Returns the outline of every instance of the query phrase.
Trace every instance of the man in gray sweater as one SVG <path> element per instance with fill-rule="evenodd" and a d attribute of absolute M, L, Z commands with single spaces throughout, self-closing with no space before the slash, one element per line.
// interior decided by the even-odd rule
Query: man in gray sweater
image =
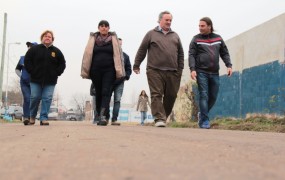
<path fill-rule="evenodd" d="M 176 99 L 178 90 L 179 90 L 181 77 L 184 66 L 184 54 L 182 46 L 181 41 L 177 33 L 176 33 L 170 28 L 172 20 L 172 15 L 169 11 L 160 12 L 158 21 L 159 25 L 153 29 L 148 32 L 145 36 L 140 46 L 136 55 L 133 70 L 136 74 L 140 74 L 140 65 L 146 56 L 147 53 L 147 75 L 151 96 L 151 110 L 154 117 L 156 127 L 165 127 L 168 116 L 170 115 Z"/>

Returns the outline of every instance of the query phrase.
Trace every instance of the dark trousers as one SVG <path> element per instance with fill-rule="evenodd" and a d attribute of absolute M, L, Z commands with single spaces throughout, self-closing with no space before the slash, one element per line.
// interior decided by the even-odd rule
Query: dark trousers
<path fill-rule="evenodd" d="M 171 113 L 176 99 L 178 90 L 179 90 L 182 71 L 166 71 L 148 68 L 147 71 L 147 75 L 151 96 L 151 108 L 152 114 L 154 117 L 156 122 L 157 121 L 162 121 L 166 122 L 166 121 L 168 117 Z"/>
<path fill-rule="evenodd" d="M 101 111 L 101 110 L 105 110 L 109 109 L 109 104 L 110 104 L 112 88 L 116 77 L 115 70 L 116 69 L 110 69 L 106 70 L 102 69 L 104 70 L 91 70 L 90 75 L 93 84 L 94 84 L 96 92 L 96 110 L 99 115 Z"/>

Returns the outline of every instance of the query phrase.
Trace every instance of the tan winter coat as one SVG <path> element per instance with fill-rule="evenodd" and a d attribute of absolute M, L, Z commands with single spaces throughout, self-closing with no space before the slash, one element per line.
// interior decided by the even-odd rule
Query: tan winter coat
<path fill-rule="evenodd" d="M 137 107 L 137 111 L 142 111 L 147 112 L 148 110 L 147 104 L 148 106 L 150 104 L 149 101 L 148 97 L 146 97 L 140 96 L 138 102 Z"/>
<path fill-rule="evenodd" d="M 92 61 L 94 44 L 95 44 L 95 40 L 99 33 L 100 32 L 92 33 L 91 31 L 88 42 L 85 49 L 83 56 L 81 70 L 81 77 L 85 79 L 90 79 L 90 70 Z M 121 48 L 119 44 L 117 36 L 115 32 L 110 32 L 112 36 L 113 53 L 114 55 L 113 56 L 116 73 L 116 77 L 117 79 L 121 78 L 125 76 L 124 62 L 122 49 Z"/>

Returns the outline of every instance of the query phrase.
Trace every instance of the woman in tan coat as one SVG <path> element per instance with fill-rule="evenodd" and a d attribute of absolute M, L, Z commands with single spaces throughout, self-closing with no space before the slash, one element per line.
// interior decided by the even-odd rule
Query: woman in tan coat
<path fill-rule="evenodd" d="M 94 119 L 98 122 L 97 125 L 104 126 L 108 124 L 106 117 L 108 111 L 112 93 L 112 88 L 114 83 L 116 79 L 124 78 L 125 74 L 124 65 L 123 53 L 116 34 L 114 32 L 110 32 L 110 27 L 108 21 L 104 20 L 101 20 L 98 25 L 98 32 L 91 33 L 83 56 L 81 71 L 81 76 L 84 78 L 90 78 L 95 87 L 96 95 L 96 113 L 99 115 L 97 119 Z"/>
<path fill-rule="evenodd" d="M 147 115 L 148 108 L 147 105 L 149 105 L 150 106 L 148 97 L 145 91 L 143 90 L 142 90 L 139 96 L 137 107 L 137 111 L 140 111 L 141 113 L 141 125 L 144 125 L 144 120 L 146 119 Z"/>

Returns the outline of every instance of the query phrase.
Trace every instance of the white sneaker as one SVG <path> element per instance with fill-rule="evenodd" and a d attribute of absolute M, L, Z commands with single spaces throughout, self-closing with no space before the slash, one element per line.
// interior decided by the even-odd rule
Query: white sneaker
<path fill-rule="evenodd" d="M 161 121 L 157 121 L 155 124 L 156 127 L 166 127 L 166 126 L 165 122 Z"/>

